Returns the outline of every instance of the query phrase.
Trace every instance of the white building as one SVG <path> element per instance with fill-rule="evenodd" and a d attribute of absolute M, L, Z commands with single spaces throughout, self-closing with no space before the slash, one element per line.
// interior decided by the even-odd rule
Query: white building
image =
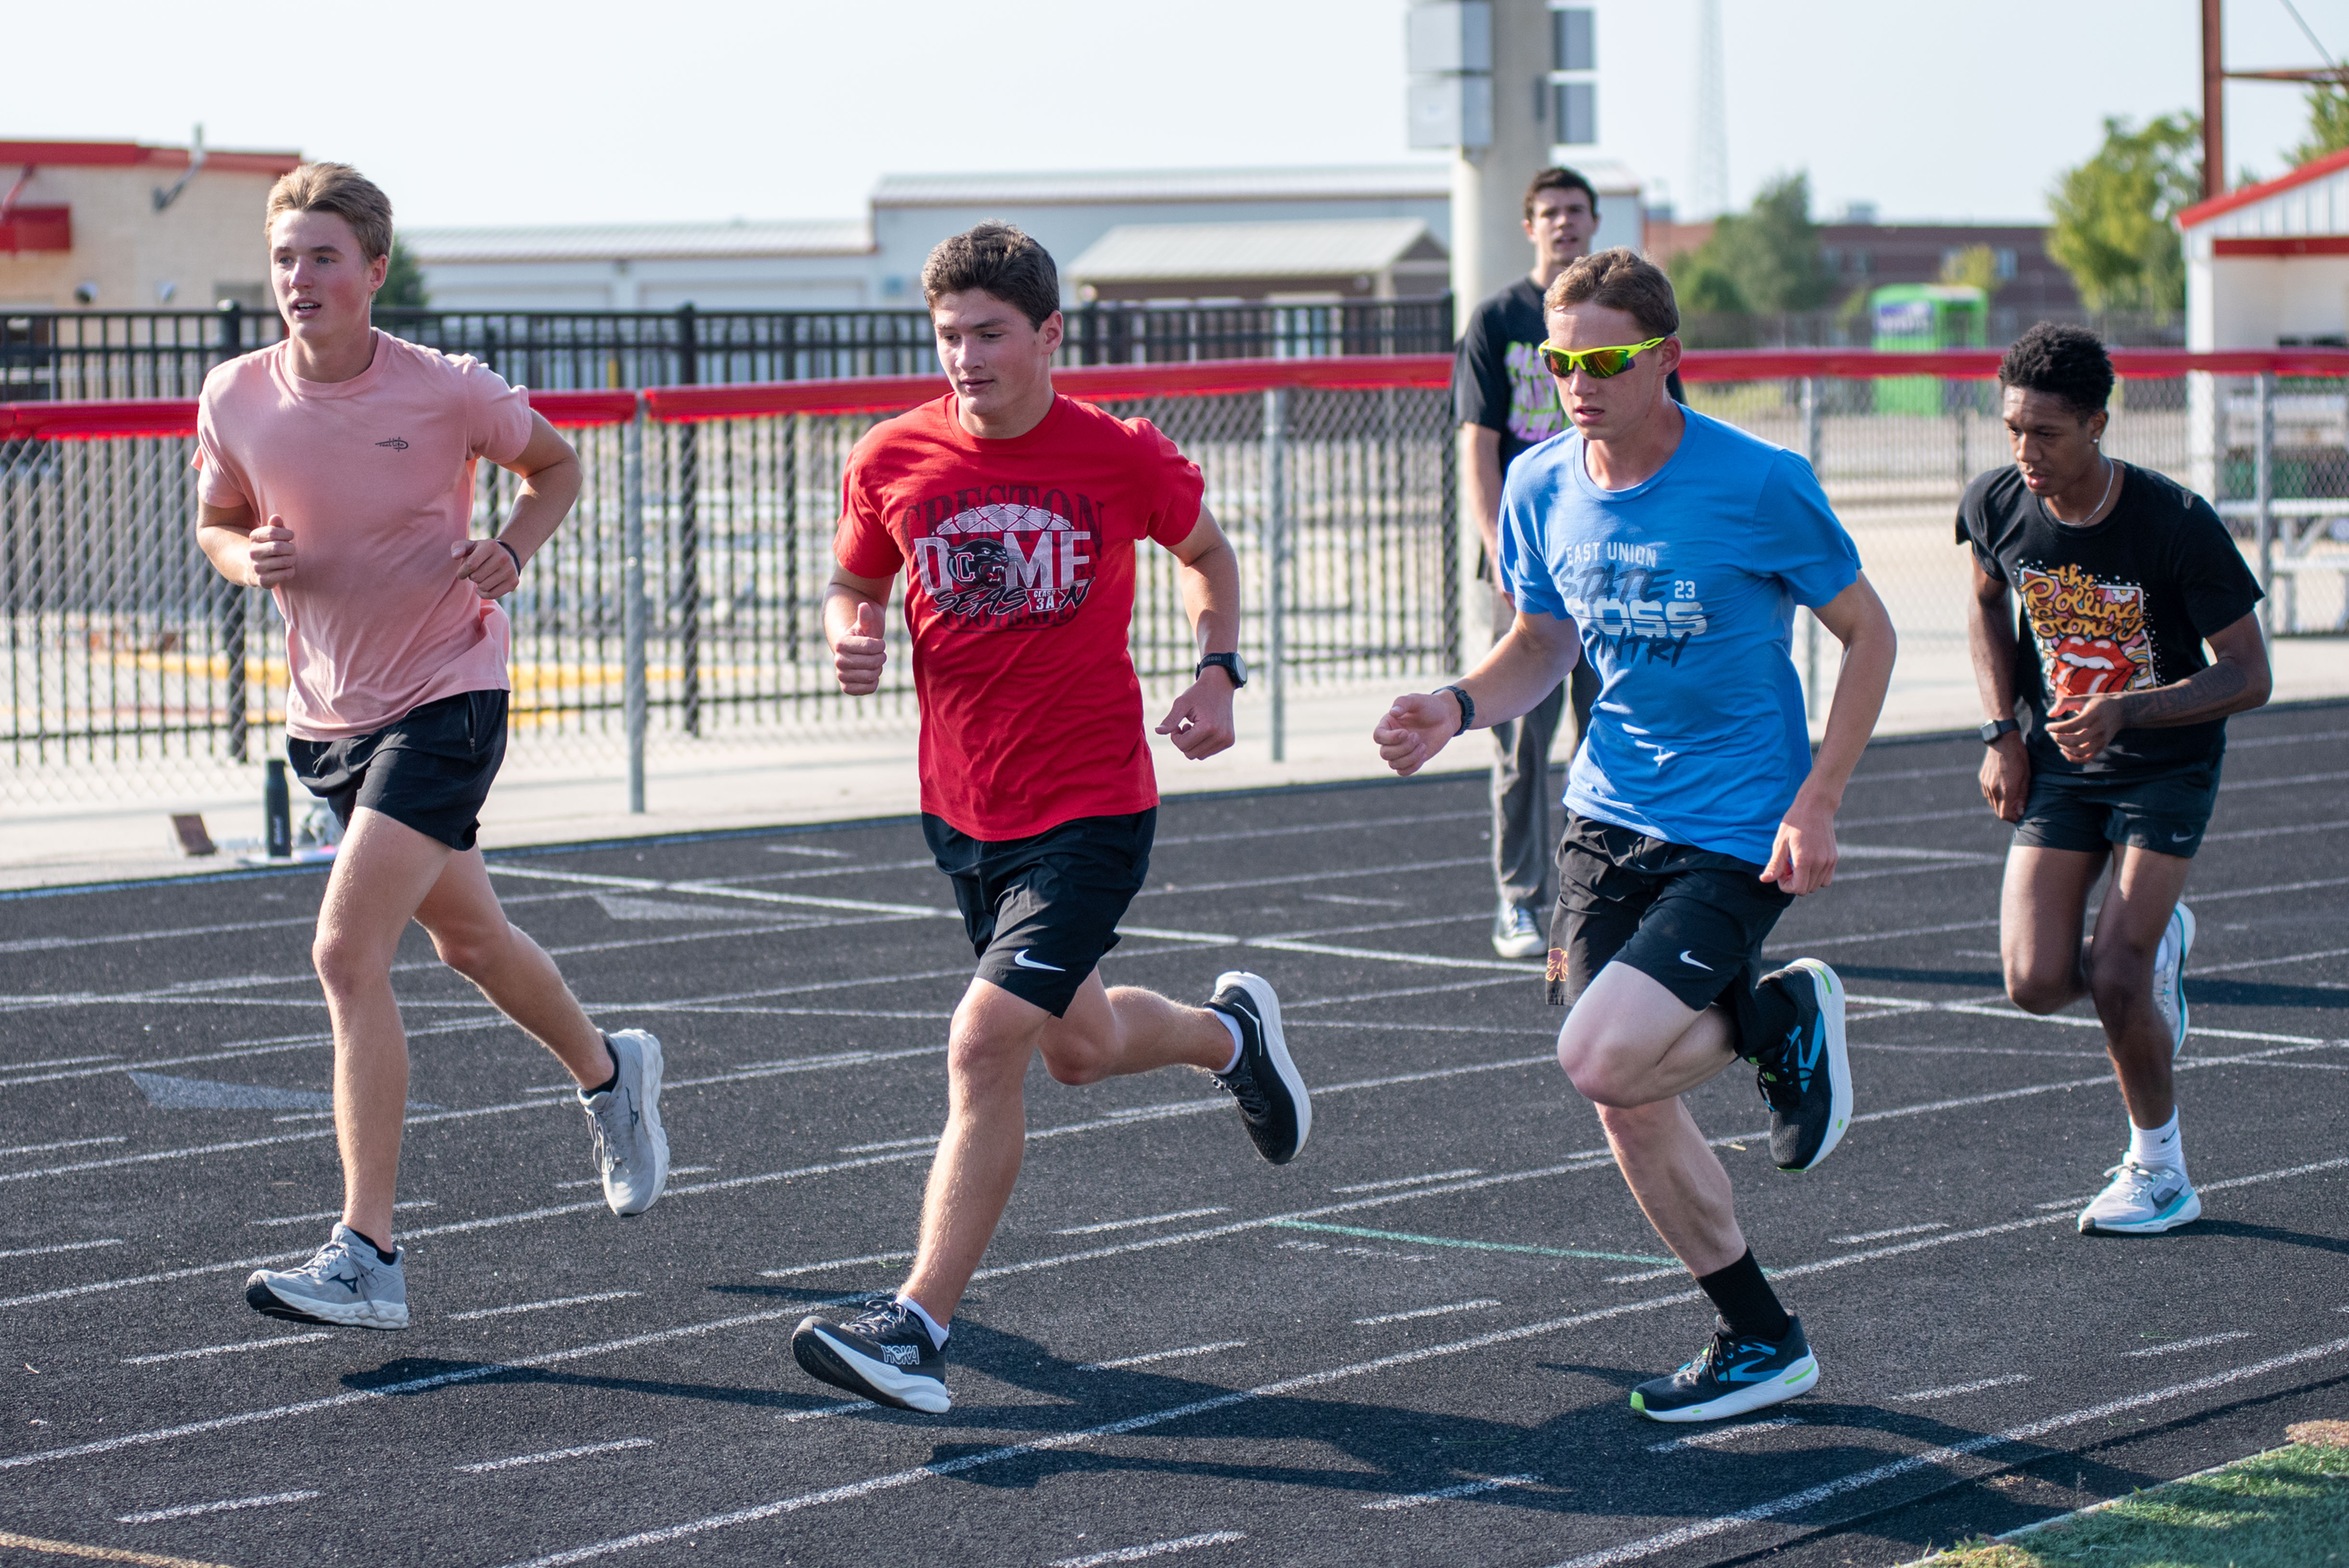
<path fill-rule="evenodd" d="M 863 221 L 737 221 L 719 223 L 403 229 L 400 236 L 421 265 L 432 306 L 457 310 L 658 310 L 688 303 L 704 309 L 805 309 L 871 306 L 873 243 Z"/>

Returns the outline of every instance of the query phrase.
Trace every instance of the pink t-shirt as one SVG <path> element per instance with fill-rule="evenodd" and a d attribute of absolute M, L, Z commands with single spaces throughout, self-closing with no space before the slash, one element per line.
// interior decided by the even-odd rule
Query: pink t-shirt
<path fill-rule="evenodd" d="M 451 357 L 376 330 L 370 367 L 350 381 L 317 384 L 293 375 L 283 342 L 217 366 L 205 379 L 198 418 L 199 495 L 213 507 L 247 506 L 260 524 L 278 516 L 293 533 L 295 574 L 273 594 L 286 623 L 290 676 L 286 731 L 304 740 L 337 740 L 376 732 L 424 703 L 470 691 L 509 689 L 507 616 L 458 574 L 450 546 L 468 537 L 477 458 L 510 463 L 527 447 L 533 425 L 526 395 L 470 357 Z"/>

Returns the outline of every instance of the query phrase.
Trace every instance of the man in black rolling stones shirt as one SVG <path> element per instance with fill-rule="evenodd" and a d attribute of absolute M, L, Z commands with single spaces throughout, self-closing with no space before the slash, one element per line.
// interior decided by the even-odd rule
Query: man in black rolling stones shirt
<path fill-rule="evenodd" d="M 1599 220 L 1599 197 L 1587 178 L 1574 169 L 1556 165 L 1535 173 L 1524 195 L 1522 226 L 1535 254 L 1533 268 L 1478 304 L 1456 349 L 1452 391 L 1459 428 L 1460 504 L 1479 531 L 1482 546 L 1479 574 L 1493 589 L 1492 635 L 1496 641 L 1514 625 L 1516 612 L 1496 575 L 1498 518 L 1505 472 L 1522 452 L 1567 430 L 1555 383 L 1541 361 L 1539 346 L 1548 336 L 1542 298 L 1552 280 L 1589 251 Z M 1570 677 L 1521 718 L 1491 725 L 1495 748 L 1491 787 L 1494 866 L 1499 899 L 1491 943 L 1500 957 L 1540 958 L 1548 949 L 1548 917 L 1555 898 L 1550 753 L 1570 692 L 1574 742 L 1578 745 L 1600 684 L 1586 662 L 1578 662 Z M 1675 401 L 1686 402 L 1676 371 L 1666 384 Z"/>
<path fill-rule="evenodd" d="M 2016 462 L 1973 481 L 1960 506 L 1956 537 L 1974 552 L 1969 644 L 1984 709 L 1982 791 L 1995 814 L 2016 826 L 2002 891 L 2001 946 L 2007 994 L 2027 1012 L 2047 1015 L 2085 996 L 2093 998 L 2131 1123 L 2130 1143 L 2107 1186 L 2078 1216 L 2082 1233 L 2148 1234 L 2178 1228 L 2203 1212 L 2185 1167 L 2172 1086 L 2172 1059 L 2186 1039 L 2188 1016 L 2182 978 L 2196 923 L 2180 896 L 2217 795 L 2227 715 L 2261 706 L 2271 691 L 2267 651 L 2254 610 L 2262 593 L 2209 502 L 2163 477 L 2101 454 L 2114 370 L 2101 344 L 2086 329 L 2039 323 L 2013 344 L 2001 365 L 2002 412 Z M 2080 936 L 2088 897 L 2109 864 L 2112 876 L 2089 941 Z"/>

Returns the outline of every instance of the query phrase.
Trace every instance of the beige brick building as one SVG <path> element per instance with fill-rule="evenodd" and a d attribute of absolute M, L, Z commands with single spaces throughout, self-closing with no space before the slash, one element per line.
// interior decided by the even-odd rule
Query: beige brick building
<path fill-rule="evenodd" d="M 231 297 L 258 311 L 269 309 L 263 216 L 268 191 L 277 177 L 300 164 L 299 153 L 204 150 L 197 162 L 190 149 L 123 142 L 0 141 L 0 312 L 10 308 L 123 310 L 208 309 Z"/>

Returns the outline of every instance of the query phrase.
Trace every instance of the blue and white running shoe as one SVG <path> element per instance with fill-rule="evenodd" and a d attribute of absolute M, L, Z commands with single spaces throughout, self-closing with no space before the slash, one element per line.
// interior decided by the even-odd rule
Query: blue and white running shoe
<path fill-rule="evenodd" d="M 1719 1326 L 1702 1352 L 1672 1375 L 1638 1384 L 1630 1396 L 1630 1409 L 1656 1421 L 1681 1423 L 1719 1420 L 1784 1402 L 1810 1390 L 1818 1381 L 1819 1367 L 1808 1346 L 1799 1319 L 1791 1319 L 1787 1333 L 1777 1341 L 1737 1337 Z"/>
<path fill-rule="evenodd" d="M 2147 1166 L 2126 1155 L 2120 1164 L 2105 1172 L 2111 1182 L 2078 1216 L 2078 1230 L 2083 1234 L 2155 1234 L 2178 1228 L 2199 1218 L 2203 1210 L 2200 1199 L 2183 1169 L 2166 1166 Z"/>
<path fill-rule="evenodd" d="M 1853 1108 L 1853 1088 L 1845 1035 L 1845 994 L 1838 975 L 1824 962 L 1806 957 L 1762 979 L 1761 985 L 1781 985 L 1796 1004 L 1796 1021 L 1784 1040 L 1758 1061 L 1757 1084 L 1772 1114 L 1770 1141 L 1773 1161 L 1781 1171 L 1802 1172 L 1813 1168 L 1834 1149 L 1849 1126 Z"/>
<path fill-rule="evenodd" d="M 2183 971 L 2196 936 L 2196 920 L 2190 909 L 2182 902 L 2175 906 L 2154 958 L 2153 1000 L 2173 1038 L 2173 1057 L 2182 1052 L 2188 1030 L 2188 1004 L 2183 988 Z"/>

